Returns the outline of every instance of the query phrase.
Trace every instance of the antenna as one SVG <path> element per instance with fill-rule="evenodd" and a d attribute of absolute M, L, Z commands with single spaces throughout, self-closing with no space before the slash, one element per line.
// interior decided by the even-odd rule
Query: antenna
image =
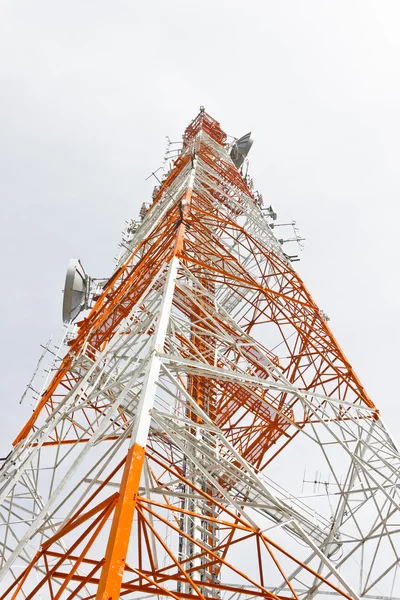
<path fill-rule="evenodd" d="M 300 236 L 299 230 L 296 226 L 296 222 L 297 221 L 293 220 L 289 223 L 270 223 L 269 226 L 272 230 L 273 228 L 287 226 L 292 226 L 293 230 L 294 237 L 282 238 L 278 239 L 279 243 L 281 244 L 293 242 L 297 242 L 301 251 L 304 249 L 304 244 L 301 243 L 307 239 Z M 267 209 L 268 215 L 266 215 L 271 217 L 272 212 L 276 217 L 276 213 L 273 212 L 272 205 Z"/>
<path fill-rule="evenodd" d="M 89 279 L 86 274 L 82 265 L 78 259 L 70 259 L 67 269 L 64 290 L 62 316 L 64 322 L 73 321 L 83 309 L 87 308 L 88 284 Z"/>
<path fill-rule="evenodd" d="M 240 138 L 236 140 L 232 146 L 230 156 L 234 164 L 237 168 L 241 167 L 253 144 L 254 140 L 251 136 L 251 131 Z"/>

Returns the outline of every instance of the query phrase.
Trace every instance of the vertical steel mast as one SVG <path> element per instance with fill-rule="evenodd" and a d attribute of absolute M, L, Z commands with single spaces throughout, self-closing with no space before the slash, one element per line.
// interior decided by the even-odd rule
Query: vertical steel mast
<path fill-rule="evenodd" d="M 68 274 L 73 282 L 76 269 L 80 279 L 67 296 L 75 315 L 88 308 L 76 326 L 69 325 L 62 348 L 55 356 L 50 377 L 0 469 L 0 599 L 97 599 L 169 597 L 178 600 L 202 598 L 308 600 L 313 598 L 382 599 L 399 600 L 399 452 L 373 404 L 329 328 L 324 314 L 317 306 L 274 233 L 273 210 L 263 210 L 261 197 L 240 170 L 244 149 L 252 144 L 249 134 L 230 146 L 218 122 L 202 109 L 185 131 L 181 151 L 142 215 L 142 222 L 130 225 L 115 273 L 102 286 L 90 291 L 82 266 L 75 260 Z"/>

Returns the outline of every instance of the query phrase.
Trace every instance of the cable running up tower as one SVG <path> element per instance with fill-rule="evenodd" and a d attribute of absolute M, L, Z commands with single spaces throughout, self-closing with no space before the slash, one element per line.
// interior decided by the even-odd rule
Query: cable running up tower
<path fill-rule="evenodd" d="M 336 597 L 351 599 L 399 599 L 399 453 L 377 411 L 329 328 L 325 319 L 274 234 L 273 211 L 263 211 L 261 198 L 239 171 L 250 135 L 231 146 L 218 123 L 202 109 L 185 131 L 181 153 L 157 190 L 140 224 L 130 224 L 117 267 L 111 278 L 100 286 L 88 278 L 78 260 L 70 264 L 64 309 L 74 319 L 82 309 L 90 309 L 76 325 L 69 324 L 62 353 L 53 362 L 54 375 L 39 398 L 28 422 L 22 428 L 0 470 L 0 599 L 26 598 L 115 600 L 119 598 L 230 599 L 305 600 Z M 325 480 L 300 498 L 304 470 L 321 473 Z"/>

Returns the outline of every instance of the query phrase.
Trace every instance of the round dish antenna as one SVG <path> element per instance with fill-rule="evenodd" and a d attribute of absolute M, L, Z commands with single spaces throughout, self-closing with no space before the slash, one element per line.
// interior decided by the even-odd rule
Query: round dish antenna
<path fill-rule="evenodd" d="M 62 316 L 64 322 L 73 321 L 81 311 L 87 307 L 88 285 L 89 279 L 85 272 L 83 267 L 78 259 L 70 259 L 67 270 L 64 289 Z"/>
<path fill-rule="evenodd" d="M 235 141 L 232 147 L 230 154 L 232 160 L 236 167 L 240 168 L 249 152 L 253 144 L 254 140 L 251 136 L 251 131 Z"/>

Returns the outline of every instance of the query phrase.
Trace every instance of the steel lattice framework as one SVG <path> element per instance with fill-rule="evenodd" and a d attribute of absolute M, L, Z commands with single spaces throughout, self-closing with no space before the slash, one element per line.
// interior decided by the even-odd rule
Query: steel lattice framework
<path fill-rule="evenodd" d="M 184 133 L 182 151 L 163 181 L 143 219 L 124 246 L 117 268 L 74 333 L 70 327 L 53 365 L 54 373 L 0 471 L 1 598 L 95 599 L 169 597 L 177 600 L 205 598 L 243 599 L 380 598 L 399 598 L 399 453 L 384 424 L 330 330 L 325 319 L 276 238 L 252 190 L 232 162 L 224 131 L 203 109 Z M 298 493 L 305 468 L 322 471 L 330 482 L 301 499 Z"/>

